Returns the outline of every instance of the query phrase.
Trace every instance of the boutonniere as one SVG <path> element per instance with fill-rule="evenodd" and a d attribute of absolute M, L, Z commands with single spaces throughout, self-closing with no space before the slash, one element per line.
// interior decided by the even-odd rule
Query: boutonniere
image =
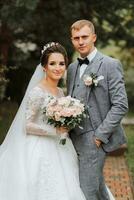
<path fill-rule="evenodd" d="M 104 76 L 100 75 L 101 76 L 97 76 L 97 74 L 93 73 L 89 74 L 90 75 L 86 74 L 85 74 L 83 79 L 86 86 L 92 86 L 90 85 L 97 86 L 98 86 L 99 81 L 104 79 Z"/>

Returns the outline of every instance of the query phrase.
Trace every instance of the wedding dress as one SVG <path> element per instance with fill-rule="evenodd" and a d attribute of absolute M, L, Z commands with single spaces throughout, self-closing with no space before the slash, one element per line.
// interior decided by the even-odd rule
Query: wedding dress
<path fill-rule="evenodd" d="M 59 144 L 60 136 L 56 133 L 56 128 L 47 124 L 47 119 L 45 116 L 43 108 L 46 106 L 51 95 L 47 90 L 45 90 L 39 86 L 35 86 L 36 82 L 34 78 L 34 84 L 28 88 L 27 92 L 21 106 L 15 119 L 3 144 L 0 148 L 0 200 L 85 200 L 84 194 L 80 188 L 79 179 L 78 161 L 76 153 L 72 143 L 69 136 L 65 145 Z M 60 89 L 57 98 L 61 97 L 63 93 Z M 110 200 L 114 200 L 109 190 Z"/>
<path fill-rule="evenodd" d="M 67 139 L 67 143 L 64 145 L 59 144 L 60 138 L 56 132 L 56 128 L 47 124 L 47 119 L 44 114 L 43 108 L 46 107 L 51 94 L 46 91 L 38 86 L 31 91 L 29 96 L 27 109 L 26 112 L 26 120 L 27 118 L 26 128 L 28 135 L 29 139 L 29 143 L 28 158 L 30 162 L 29 171 L 29 177 L 30 199 L 41 200 L 72 200 L 76 199 L 83 200 L 85 199 L 79 185 L 79 180 L 78 169 L 77 156 L 71 141 L 68 137 Z M 59 89 L 59 93 L 58 97 L 61 97 L 63 93 Z M 38 139 L 35 138 L 38 137 Z"/>

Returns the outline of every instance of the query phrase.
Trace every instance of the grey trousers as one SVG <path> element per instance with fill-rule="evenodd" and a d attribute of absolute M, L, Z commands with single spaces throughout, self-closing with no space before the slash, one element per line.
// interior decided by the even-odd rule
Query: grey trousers
<path fill-rule="evenodd" d="M 103 176 L 103 170 L 106 154 L 103 150 L 102 147 L 97 147 L 94 141 L 94 132 L 92 131 L 79 135 L 77 135 L 74 133 L 71 134 L 71 138 L 75 148 L 78 155 L 79 165 L 79 169 L 80 185 L 87 200 L 110 200 L 109 197 L 105 184 Z"/>

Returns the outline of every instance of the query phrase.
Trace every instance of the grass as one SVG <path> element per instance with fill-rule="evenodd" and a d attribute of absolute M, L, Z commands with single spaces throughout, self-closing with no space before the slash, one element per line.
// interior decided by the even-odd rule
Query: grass
<path fill-rule="evenodd" d="M 134 118 L 134 112 L 130 111 L 132 112 L 128 112 L 126 116 L 126 117 L 130 118 Z"/>
<path fill-rule="evenodd" d="M 128 143 L 128 149 L 125 155 L 126 157 L 127 162 L 130 170 L 132 173 L 133 179 L 134 181 L 134 126 L 127 126 L 126 128 L 125 126 L 126 135 L 127 133 Z"/>

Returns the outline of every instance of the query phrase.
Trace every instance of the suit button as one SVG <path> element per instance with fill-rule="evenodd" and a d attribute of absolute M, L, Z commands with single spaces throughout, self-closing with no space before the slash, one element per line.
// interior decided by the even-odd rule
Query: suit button
<path fill-rule="evenodd" d="M 92 108 L 91 104 L 90 106 L 89 104 L 89 108 Z"/>
<path fill-rule="evenodd" d="M 79 84 L 77 84 L 77 87 L 79 87 Z"/>

